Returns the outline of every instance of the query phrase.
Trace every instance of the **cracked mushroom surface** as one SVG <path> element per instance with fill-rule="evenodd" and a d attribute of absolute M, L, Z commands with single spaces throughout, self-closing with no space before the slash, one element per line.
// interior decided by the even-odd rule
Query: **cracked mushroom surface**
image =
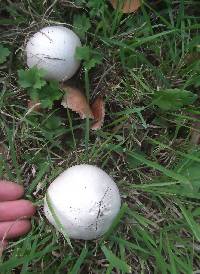
<path fill-rule="evenodd" d="M 71 30 L 65 27 L 61 26 L 50 26 L 42 29 L 33 35 L 29 40 L 26 46 L 27 64 L 29 68 L 35 66 L 46 71 L 46 76 L 44 77 L 48 80 L 53 80 L 64 81 L 71 78 L 75 74 L 78 69 L 80 65 L 80 61 L 75 58 L 76 48 L 81 46 L 81 42 L 78 36 Z"/>
<path fill-rule="evenodd" d="M 69 237 L 75 239 L 91 240 L 102 236 L 110 227 L 114 219 L 120 210 L 121 202 L 119 191 L 117 186 L 111 177 L 101 169 L 95 166 L 89 165 L 78 165 L 70 168 L 65 171 L 57 177 L 47 190 L 48 196 L 48 204 L 47 201 L 47 197 L 45 197 L 44 204 L 44 211 L 46 216 L 50 223 L 54 225 L 59 230 L 60 230 L 48 206 L 49 201 L 56 215 Z"/>

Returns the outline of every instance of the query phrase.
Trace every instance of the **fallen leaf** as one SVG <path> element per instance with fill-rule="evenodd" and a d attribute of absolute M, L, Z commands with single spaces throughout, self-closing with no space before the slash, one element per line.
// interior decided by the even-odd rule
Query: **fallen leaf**
<path fill-rule="evenodd" d="M 28 109 L 32 111 L 39 112 L 41 111 L 41 103 L 37 102 L 39 101 L 34 101 L 30 100 L 28 102 Z"/>
<path fill-rule="evenodd" d="M 110 1 L 112 5 L 114 9 L 115 7 L 115 9 L 119 7 L 119 8 L 122 9 L 123 14 L 124 13 L 132 13 L 136 11 L 141 5 L 141 1 L 139 0 L 110 0 Z"/>
<path fill-rule="evenodd" d="M 94 120 L 95 120 L 91 127 L 92 130 L 97 130 L 101 128 L 104 122 L 105 112 L 105 106 L 104 101 L 102 97 L 97 97 L 94 101 L 92 105 L 91 104 L 92 113 L 93 111 Z"/>
<path fill-rule="evenodd" d="M 73 87 L 73 88 L 69 86 L 63 85 L 62 88 L 65 92 L 65 94 L 64 96 L 61 104 L 66 108 L 68 108 L 76 112 L 80 115 L 81 119 L 83 119 L 87 117 L 93 119 L 94 117 L 91 109 L 84 94 L 78 89 Z"/>

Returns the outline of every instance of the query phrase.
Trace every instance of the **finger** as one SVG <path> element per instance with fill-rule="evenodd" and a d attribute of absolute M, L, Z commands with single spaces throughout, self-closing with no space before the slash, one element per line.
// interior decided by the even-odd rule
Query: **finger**
<path fill-rule="evenodd" d="M 16 221 L 4 222 L 0 222 L 0 239 L 9 239 L 16 238 L 25 234 L 29 232 L 31 228 L 31 222 L 27 220 L 18 220 Z"/>
<path fill-rule="evenodd" d="M 0 201 L 9 201 L 19 199 L 24 194 L 24 190 L 23 186 L 22 186 L 18 184 L 2 180 L 0 180 Z"/>
<path fill-rule="evenodd" d="M 15 200 L 17 201 L 12 201 L 0 202 L 0 221 L 10 221 L 15 220 L 21 217 L 30 217 L 33 215 L 34 215 L 36 209 L 35 208 L 31 202 L 26 200 Z"/>

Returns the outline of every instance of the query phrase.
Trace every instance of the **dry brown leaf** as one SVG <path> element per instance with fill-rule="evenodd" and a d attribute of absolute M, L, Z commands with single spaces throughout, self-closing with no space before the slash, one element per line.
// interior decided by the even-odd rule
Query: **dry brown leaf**
<path fill-rule="evenodd" d="M 28 109 L 32 111 L 39 112 L 41 111 L 41 105 L 38 101 L 34 101 L 30 100 L 28 102 Z"/>
<path fill-rule="evenodd" d="M 94 116 L 94 120 L 95 120 L 91 127 L 92 130 L 97 130 L 101 128 L 103 126 L 105 114 L 105 106 L 104 101 L 102 97 L 97 97 L 94 101 L 92 105 L 91 106 L 92 111 Z"/>
<path fill-rule="evenodd" d="M 141 5 L 141 1 L 139 0 L 121 0 L 121 3 L 119 2 L 120 0 L 110 0 L 110 1 L 112 5 L 115 9 L 119 6 L 120 8 L 122 7 L 123 14 L 124 13 L 132 13 L 136 11 Z"/>
<path fill-rule="evenodd" d="M 61 104 L 66 108 L 68 108 L 76 112 L 80 115 L 81 119 L 83 119 L 87 117 L 93 119 L 94 117 L 91 109 L 84 94 L 78 89 L 73 87 L 73 88 L 69 86 L 63 85 L 62 88 L 65 92 L 65 94 L 64 96 Z"/>

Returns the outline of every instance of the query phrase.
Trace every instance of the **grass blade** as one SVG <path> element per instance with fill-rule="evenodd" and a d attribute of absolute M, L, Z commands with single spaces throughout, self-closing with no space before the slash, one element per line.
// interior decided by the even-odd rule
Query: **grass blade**
<path fill-rule="evenodd" d="M 69 273 L 70 274 L 78 274 L 81 266 L 83 263 L 88 253 L 88 249 L 85 247 L 84 247 L 81 252 L 81 253 L 72 269 Z"/>
<path fill-rule="evenodd" d="M 200 242 L 200 228 L 199 224 L 195 221 L 191 213 L 187 210 L 181 205 L 180 204 L 180 208 L 184 217 L 185 217 L 186 221 L 188 224 L 194 235 L 198 242 L 199 240 Z"/>
<path fill-rule="evenodd" d="M 64 237 L 68 244 L 72 249 L 73 251 L 73 247 L 69 238 L 69 237 L 66 232 L 65 229 L 57 216 L 50 200 L 50 198 L 48 194 L 48 191 L 45 198 L 49 209 L 55 221 L 57 226 L 62 233 Z"/>
<path fill-rule="evenodd" d="M 113 222 L 110 228 L 109 229 L 105 234 L 101 240 L 100 243 L 101 244 L 110 236 L 119 224 L 121 220 L 127 211 L 128 207 L 129 206 L 125 203 L 124 203 L 121 208 L 119 212 Z"/>
<path fill-rule="evenodd" d="M 114 267 L 118 270 L 120 270 L 126 273 L 131 273 L 131 267 L 124 261 L 123 261 L 120 259 L 110 250 L 104 245 L 102 245 L 101 248 L 107 260 L 109 261 L 110 265 L 112 265 Z"/>

